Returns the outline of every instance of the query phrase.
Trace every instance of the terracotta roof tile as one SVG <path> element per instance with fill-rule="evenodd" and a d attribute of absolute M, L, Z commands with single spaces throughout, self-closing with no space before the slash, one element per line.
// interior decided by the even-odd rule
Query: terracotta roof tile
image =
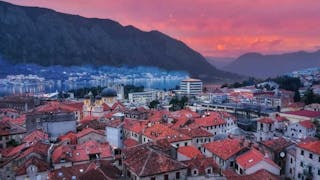
<path fill-rule="evenodd" d="M 212 168 L 213 171 L 211 172 L 219 173 L 219 167 L 216 163 L 213 158 L 209 157 L 206 157 L 202 155 L 199 155 L 187 161 L 183 161 L 183 163 L 187 165 L 189 170 L 191 171 L 192 170 L 197 169 L 199 175 L 203 175 L 207 174 L 206 171 L 207 168 Z"/>
<path fill-rule="evenodd" d="M 299 124 L 307 129 L 311 129 L 316 127 L 312 122 L 311 120 L 306 120 L 304 121 L 300 121 Z"/>
<path fill-rule="evenodd" d="M 156 140 L 166 138 L 171 142 L 175 142 L 187 140 L 191 140 L 192 139 L 188 136 L 172 129 L 165 125 L 161 124 L 155 124 L 150 127 L 145 128 L 143 134 L 144 135 L 149 138 L 153 140 Z"/>
<path fill-rule="evenodd" d="M 22 175 L 26 175 L 27 173 L 27 168 L 31 165 L 33 165 L 37 167 L 37 171 L 40 172 L 48 171 L 50 168 L 49 162 L 48 164 L 45 160 L 40 159 L 36 157 L 33 157 L 29 159 L 22 164 L 20 165 L 19 166 L 17 170 L 15 170 L 16 174 L 16 175 L 20 176 Z"/>
<path fill-rule="evenodd" d="M 99 134 L 100 135 L 104 136 L 104 133 L 100 131 L 90 128 L 86 128 L 76 134 L 76 137 L 79 138 L 80 138 L 91 133 Z"/>
<path fill-rule="evenodd" d="M 268 117 L 264 117 L 259 119 L 256 121 L 262 123 L 267 124 L 271 124 L 275 122 L 270 118 Z"/>
<path fill-rule="evenodd" d="M 286 114 L 301 116 L 312 118 L 320 117 L 320 112 L 307 110 L 301 110 L 297 111 L 283 112 Z"/>
<path fill-rule="evenodd" d="M 236 158 L 236 163 L 242 167 L 242 168 L 247 169 L 261 162 L 262 161 L 264 161 L 275 167 L 280 168 L 277 164 L 274 163 L 271 159 L 266 157 L 259 151 L 253 148 L 251 150 L 241 155 Z"/>
<path fill-rule="evenodd" d="M 167 155 L 155 150 L 148 146 L 150 144 L 144 144 L 142 145 L 129 148 L 124 151 L 124 163 L 127 168 L 132 171 L 140 177 L 150 176 L 167 172 L 179 170 L 188 168 L 187 167 L 187 166 L 180 162 L 171 158 Z"/>
<path fill-rule="evenodd" d="M 48 134 L 44 132 L 41 130 L 35 130 L 23 138 L 23 142 L 29 143 L 31 142 L 35 143 L 39 141 L 46 140 L 48 140 Z"/>
<path fill-rule="evenodd" d="M 181 146 L 183 147 L 179 147 L 177 152 L 189 158 L 194 158 L 199 155 L 203 155 L 201 153 L 196 147 L 192 146 Z"/>
<path fill-rule="evenodd" d="M 220 140 L 211 142 L 203 145 L 207 150 L 219 157 L 225 160 L 229 159 L 231 157 L 241 151 L 247 148 L 240 144 L 241 140 L 237 139 L 231 139 L 227 138 L 229 139 Z"/>
<path fill-rule="evenodd" d="M 18 134 L 22 134 L 26 133 L 26 129 L 9 121 L 0 121 L 0 136 L 6 136 Z"/>
<path fill-rule="evenodd" d="M 177 131 L 178 131 L 193 138 L 202 137 L 213 137 L 213 134 L 201 128 L 184 128 L 182 129 L 177 129 Z"/>
<path fill-rule="evenodd" d="M 210 112 L 210 115 L 203 117 L 195 119 L 194 125 L 195 124 L 196 124 L 201 127 L 204 127 L 213 126 L 226 124 L 226 122 L 219 114 L 214 112 Z"/>
<path fill-rule="evenodd" d="M 261 143 L 265 146 L 272 150 L 277 152 L 280 151 L 281 151 L 289 146 L 293 144 L 292 142 L 281 137 L 279 138 L 272 139 L 270 140 L 262 141 Z"/>
<path fill-rule="evenodd" d="M 140 143 L 135 140 L 130 138 L 128 138 L 123 141 L 123 146 L 124 144 L 125 148 L 129 148 L 135 146 L 139 144 Z"/>
<path fill-rule="evenodd" d="M 304 141 L 300 143 L 298 143 L 298 147 L 300 147 L 301 148 L 317 154 L 320 155 L 320 140 L 315 140 L 317 141 Z"/>
<path fill-rule="evenodd" d="M 262 169 L 263 170 L 260 170 L 250 175 L 238 176 L 231 176 L 227 177 L 227 180 L 258 180 L 256 179 L 265 180 L 279 180 L 281 179 L 280 176 L 275 175 L 266 170 Z"/>

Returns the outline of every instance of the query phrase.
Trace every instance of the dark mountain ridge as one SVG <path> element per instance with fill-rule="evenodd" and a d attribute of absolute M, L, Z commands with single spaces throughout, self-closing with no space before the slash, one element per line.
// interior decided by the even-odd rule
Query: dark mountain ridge
<path fill-rule="evenodd" d="M 34 7 L 26 7 L 13 5 L 5 2 L 0 2 L 0 55 L 6 60 L 12 63 L 33 63 L 45 66 L 56 65 L 64 65 L 64 66 L 89 64 L 96 66 L 108 65 L 109 66 L 153 66 L 168 70 L 180 70 L 188 72 L 191 76 L 200 78 L 206 81 L 232 81 L 240 79 L 237 75 L 219 70 L 209 64 L 202 55 L 188 47 L 182 42 L 174 39 L 160 32 L 156 31 L 144 32 L 132 26 L 123 26 L 116 22 L 108 19 L 86 18 L 76 15 L 63 14 L 49 9 Z"/>
<path fill-rule="evenodd" d="M 315 67 L 320 67 L 320 50 L 313 52 L 297 51 L 299 52 L 288 53 L 273 55 L 264 55 L 257 53 L 248 53 L 241 56 L 231 63 L 223 68 L 224 70 L 244 75 L 248 76 L 257 77 L 261 78 L 272 77 L 285 74 L 297 70 Z"/>

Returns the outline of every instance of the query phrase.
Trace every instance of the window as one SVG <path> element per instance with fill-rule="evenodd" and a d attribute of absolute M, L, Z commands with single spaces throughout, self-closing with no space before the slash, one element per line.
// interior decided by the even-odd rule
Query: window
<path fill-rule="evenodd" d="M 211 174 L 211 168 L 208 168 L 207 170 L 207 174 Z"/>
<path fill-rule="evenodd" d="M 292 174 L 292 168 L 290 168 L 289 171 L 290 174 Z"/>
<path fill-rule="evenodd" d="M 188 146 L 188 144 L 189 143 L 185 142 L 185 146 Z"/>
<path fill-rule="evenodd" d="M 290 159 L 290 163 L 292 164 L 293 163 L 293 159 L 291 157 Z"/>
<path fill-rule="evenodd" d="M 304 155 L 304 151 L 302 149 L 301 151 L 301 155 Z"/>
<path fill-rule="evenodd" d="M 243 172 L 243 171 L 240 167 L 240 173 L 242 176 Z"/>
<path fill-rule="evenodd" d="M 304 166 L 302 161 L 301 163 L 300 161 L 300 166 L 303 167 Z"/>
<path fill-rule="evenodd" d="M 320 169 L 318 169 L 318 175 L 320 175 Z"/>
<path fill-rule="evenodd" d="M 313 159 L 313 154 L 311 153 L 309 153 L 309 158 L 312 159 Z"/>
<path fill-rule="evenodd" d="M 164 180 L 169 180 L 169 175 L 167 174 L 164 175 Z"/>
<path fill-rule="evenodd" d="M 197 170 L 194 170 L 193 173 L 193 175 L 197 175 Z"/>
<path fill-rule="evenodd" d="M 176 144 L 177 148 L 179 148 L 179 144 Z"/>
<path fill-rule="evenodd" d="M 156 178 L 155 177 L 151 177 L 150 180 L 156 180 Z"/>
<path fill-rule="evenodd" d="M 298 173 L 298 178 L 301 178 L 301 173 Z"/>
<path fill-rule="evenodd" d="M 180 172 L 176 172 L 176 179 L 180 179 Z"/>

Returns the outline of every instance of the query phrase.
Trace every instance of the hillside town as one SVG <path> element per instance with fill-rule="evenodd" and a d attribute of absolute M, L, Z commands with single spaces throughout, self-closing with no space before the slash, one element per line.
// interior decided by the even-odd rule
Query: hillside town
<path fill-rule="evenodd" d="M 294 92 L 282 89 L 275 84 L 268 84 L 276 87 L 270 90 L 253 87 L 223 88 L 216 86 L 204 86 L 202 80 L 189 78 L 181 81 L 180 89 L 171 91 L 157 90 L 146 90 L 142 92 L 132 92 L 125 96 L 121 86 L 104 88 L 99 94 L 88 93 L 83 98 L 60 98 L 55 94 L 46 98 L 27 95 L 7 96 L 0 99 L 0 179 L 59 179 L 63 180 L 90 179 L 148 179 L 152 180 L 195 179 L 247 179 L 320 179 L 320 145 L 319 134 L 320 104 L 306 104 L 294 102 Z"/>

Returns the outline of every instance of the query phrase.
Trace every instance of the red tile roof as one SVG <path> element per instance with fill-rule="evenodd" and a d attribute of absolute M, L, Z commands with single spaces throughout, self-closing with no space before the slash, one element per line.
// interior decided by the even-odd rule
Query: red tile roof
<path fill-rule="evenodd" d="M 298 110 L 300 111 L 296 111 L 284 112 L 284 114 L 288 114 L 293 115 L 302 116 L 310 118 L 313 118 L 320 117 L 320 112 L 307 110 Z"/>
<path fill-rule="evenodd" d="M 86 116 L 81 119 L 81 122 L 82 124 L 85 123 L 96 120 L 100 119 L 99 118 L 94 116 L 88 115 L 90 116 Z"/>
<path fill-rule="evenodd" d="M 33 112 L 35 113 L 39 112 L 37 113 L 50 112 L 74 112 L 79 111 L 78 109 L 73 107 L 69 105 L 66 105 L 61 102 L 55 101 L 51 101 L 53 102 L 50 102 L 44 105 L 37 107 Z"/>
<path fill-rule="evenodd" d="M 169 140 L 171 142 L 176 142 L 188 140 L 190 140 L 192 139 L 188 136 L 172 129 L 165 125 L 161 124 L 155 124 L 150 127 L 145 128 L 143 134 L 145 136 L 153 140 L 156 140 L 165 138 Z"/>
<path fill-rule="evenodd" d="M 189 158 L 194 158 L 199 155 L 203 155 L 201 153 L 196 147 L 192 146 L 181 146 L 183 147 L 179 147 L 177 152 Z"/>
<path fill-rule="evenodd" d="M 202 137 L 213 137 L 213 134 L 201 128 L 184 128 L 182 129 L 177 129 L 177 131 L 178 131 L 193 138 Z"/>
<path fill-rule="evenodd" d="M 140 143 L 135 140 L 130 138 L 128 138 L 123 141 L 123 146 L 124 144 L 125 148 L 129 148 L 135 146 L 139 144 Z"/>
<path fill-rule="evenodd" d="M 37 167 L 37 172 L 40 172 L 49 171 L 50 167 L 49 163 L 48 163 L 44 160 L 40 159 L 36 157 L 31 157 L 31 158 L 24 162 L 23 164 L 19 165 L 18 169 L 16 170 L 15 171 L 17 176 L 26 175 L 27 173 L 27 168 L 31 165 L 33 165 Z"/>
<path fill-rule="evenodd" d="M 21 115 L 21 116 L 17 118 L 12 120 L 12 124 L 13 123 L 20 126 L 25 126 L 26 122 L 26 115 Z"/>
<path fill-rule="evenodd" d="M 272 139 L 270 140 L 262 141 L 261 143 L 265 146 L 273 151 L 277 152 L 281 151 L 289 146 L 293 144 L 292 142 L 281 137 L 279 138 Z"/>
<path fill-rule="evenodd" d="M 278 123 L 279 122 L 290 121 L 285 117 L 277 116 L 275 119 Z"/>
<path fill-rule="evenodd" d="M 262 123 L 267 124 L 271 124 L 275 122 L 270 118 L 266 117 L 264 117 L 259 119 L 256 121 Z"/>
<path fill-rule="evenodd" d="M 0 108 L 0 113 L 8 112 L 17 113 L 19 112 L 15 109 L 9 108 Z"/>
<path fill-rule="evenodd" d="M 298 144 L 298 148 L 299 147 L 306 150 L 317 154 L 320 155 L 320 140 L 315 140 L 317 141 L 304 141 Z"/>
<path fill-rule="evenodd" d="M 227 138 L 229 139 L 220 140 L 211 142 L 203 145 L 205 149 L 209 151 L 213 154 L 225 160 L 229 159 L 231 157 L 241 151 L 247 148 L 240 144 L 241 140 L 237 139 L 231 139 Z"/>
<path fill-rule="evenodd" d="M 19 153 L 21 153 L 23 149 L 25 149 L 27 147 L 25 143 L 23 144 L 22 144 L 13 148 L 9 148 L 11 149 L 5 154 L 1 154 L 6 157 L 11 157 L 18 154 Z"/>
<path fill-rule="evenodd" d="M 39 141 L 46 140 L 48 140 L 48 134 L 44 132 L 41 130 L 35 130 L 23 138 L 23 142 L 29 143 L 31 142 L 35 143 Z"/>
<path fill-rule="evenodd" d="M 11 135 L 22 134 L 26 133 L 26 129 L 9 121 L 0 121 L 0 136 L 7 136 Z"/>
<path fill-rule="evenodd" d="M 137 176 L 142 177 L 150 176 L 163 173 L 180 170 L 182 169 L 186 169 L 187 167 L 186 165 L 176 160 L 161 152 L 155 150 L 148 146 L 151 144 L 147 143 L 149 144 L 145 144 L 126 149 L 123 153 L 124 155 L 124 159 L 123 163 L 130 171 L 134 172 Z"/>
<path fill-rule="evenodd" d="M 90 128 L 86 128 L 76 134 L 76 137 L 79 138 L 80 138 L 89 134 L 93 133 L 98 134 L 104 136 L 104 133 L 100 131 Z"/>
<path fill-rule="evenodd" d="M 226 124 L 226 121 L 218 114 L 220 113 L 210 112 L 210 115 L 203 117 L 195 119 L 195 123 L 193 124 L 196 124 L 201 127 L 204 127 L 213 126 Z"/>
<path fill-rule="evenodd" d="M 306 120 L 304 121 L 300 121 L 299 124 L 307 129 L 311 129 L 316 127 L 312 122 L 311 120 Z"/>
<path fill-rule="evenodd" d="M 97 180 L 114 179 L 120 179 L 121 177 L 121 171 L 119 170 L 111 164 L 111 162 L 105 160 L 101 160 L 99 161 L 92 162 L 76 165 L 74 165 L 70 167 L 64 167 L 64 166 L 59 169 L 53 170 L 48 174 L 50 180 L 51 179 L 59 180 L 68 179 L 72 179 L 72 177 L 74 177 L 81 180 L 84 179 L 93 179 Z"/>
<path fill-rule="evenodd" d="M 74 132 L 71 131 L 67 133 L 59 137 L 58 138 L 59 141 L 69 141 L 71 145 L 72 144 L 76 144 L 77 142 L 77 137 L 75 132 Z"/>
<path fill-rule="evenodd" d="M 262 169 L 263 170 L 260 170 L 254 173 L 249 175 L 239 176 L 230 176 L 228 177 L 227 175 L 227 180 L 279 180 L 281 179 L 280 176 L 275 175 L 266 170 Z"/>
<path fill-rule="evenodd" d="M 119 119 L 115 120 L 111 120 L 106 123 L 106 126 L 115 128 L 119 127 L 125 123 L 121 120 Z"/>
<path fill-rule="evenodd" d="M 106 124 L 106 123 L 96 119 L 88 121 L 81 121 L 80 127 L 79 125 L 77 129 L 80 130 L 87 128 L 89 128 L 89 127 L 93 129 L 100 130 L 105 130 Z"/>
<path fill-rule="evenodd" d="M 207 174 L 206 171 L 207 168 L 212 168 L 212 172 L 210 173 L 216 172 L 214 173 L 219 173 L 219 167 L 216 163 L 213 158 L 209 157 L 205 157 L 204 155 L 200 155 L 187 161 L 183 161 L 183 163 L 187 165 L 190 172 L 195 169 L 197 169 L 199 175 L 205 175 Z"/>
<path fill-rule="evenodd" d="M 23 158 L 27 156 L 32 153 L 38 154 L 42 156 L 42 157 L 46 157 L 48 154 L 48 150 L 50 146 L 49 144 L 43 143 L 39 141 L 40 142 L 36 142 L 38 143 L 32 145 L 22 152 L 19 156 L 19 158 Z"/>
<path fill-rule="evenodd" d="M 251 149 L 251 150 L 241 155 L 236 158 L 236 163 L 244 169 L 247 169 L 263 161 L 264 161 L 271 165 L 275 167 L 280 168 L 277 164 L 274 163 L 271 159 L 266 157 L 259 151 L 254 148 Z"/>
<path fill-rule="evenodd" d="M 129 131 L 134 132 L 138 134 L 141 134 L 143 130 L 147 125 L 147 123 L 149 122 L 145 121 L 130 119 L 127 118 L 123 121 L 125 122 L 123 128 Z"/>

